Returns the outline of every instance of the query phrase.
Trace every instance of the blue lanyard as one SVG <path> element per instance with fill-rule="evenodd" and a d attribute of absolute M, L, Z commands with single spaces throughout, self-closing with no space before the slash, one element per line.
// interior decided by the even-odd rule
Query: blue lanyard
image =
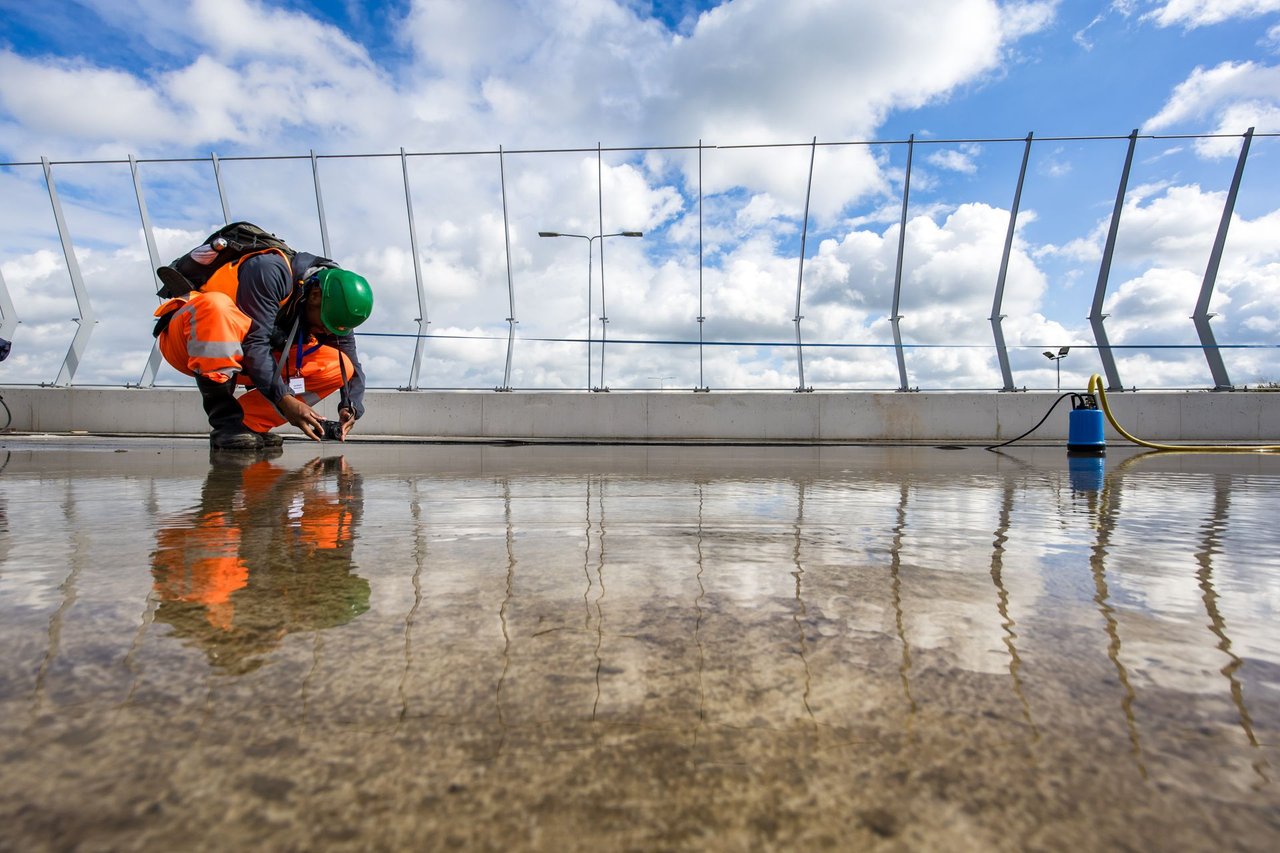
<path fill-rule="evenodd" d="M 303 342 L 307 333 L 305 329 L 300 328 L 295 343 L 295 368 L 297 376 L 301 374 L 301 368 L 304 356 L 311 355 L 323 345 L 319 343 L 309 349 L 304 348 Z"/>

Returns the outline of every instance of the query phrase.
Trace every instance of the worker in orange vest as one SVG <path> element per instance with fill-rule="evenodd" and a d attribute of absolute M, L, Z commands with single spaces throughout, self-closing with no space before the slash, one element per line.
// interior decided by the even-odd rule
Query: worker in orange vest
<path fill-rule="evenodd" d="M 315 441 L 327 437 L 343 440 L 364 412 L 363 397 L 365 382 L 352 331 L 371 314 L 374 296 L 366 278 L 304 251 L 290 256 L 278 249 L 269 248 L 246 255 L 217 269 L 202 288 L 165 301 L 156 311 L 158 344 L 166 361 L 181 372 L 195 377 L 211 427 L 210 442 L 214 450 L 257 450 L 281 445 L 282 437 L 269 431 L 287 421 Z M 338 407 L 339 421 L 329 428 L 313 407 L 338 388 L 342 390 Z M 236 398 L 236 384 L 252 386 L 252 390 Z"/>

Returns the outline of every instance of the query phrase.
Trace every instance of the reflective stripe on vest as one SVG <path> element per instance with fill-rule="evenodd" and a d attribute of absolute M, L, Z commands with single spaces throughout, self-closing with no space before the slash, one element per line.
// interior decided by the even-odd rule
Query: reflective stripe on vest
<path fill-rule="evenodd" d="M 187 353 L 190 358 L 232 359 L 238 362 L 243 355 L 241 342 L 238 338 L 233 340 L 203 340 L 198 325 L 198 302 L 189 302 L 175 314 L 174 321 L 180 321 L 184 314 L 190 314 L 189 333 L 187 343 Z M 225 334 L 227 330 L 220 328 L 215 333 Z"/>

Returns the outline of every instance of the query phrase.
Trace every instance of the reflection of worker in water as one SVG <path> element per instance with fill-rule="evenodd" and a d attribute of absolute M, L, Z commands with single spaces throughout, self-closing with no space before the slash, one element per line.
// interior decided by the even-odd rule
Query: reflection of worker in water
<path fill-rule="evenodd" d="M 214 459 L 198 507 L 159 529 L 152 564 L 155 592 L 160 602 L 155 620 L 171 625 L 176 635 L 203 647 L 215 668 L 241 674 L 257 668 L 288 633 L 329 628 L 345 624 L 369 609 L 369 582 L 352 573 L 353 534 L 362 513 L 361 478 L 340 457 L 317 458 L 296 470 L 283 469 L 266 460 Z"/>

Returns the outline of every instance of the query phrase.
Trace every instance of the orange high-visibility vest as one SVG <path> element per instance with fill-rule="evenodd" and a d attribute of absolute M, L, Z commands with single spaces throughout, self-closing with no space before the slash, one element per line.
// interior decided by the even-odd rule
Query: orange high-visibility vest
<path fill-rule="evenodd" d="M 215 271 L 203 288 L 201 292 L 221 292 L 230 297 L 233 303 L 236 302 L 239 283 L 238 274 L 240 266 L 249 258 L 273 252 L 283 258 L 292 277 L 292 268 L 288 258 L 282 250 L 271 248 L 247 254 L 236 260 L 224 265 Z M 286 296 L 279 304 L 283 305 L 290 298 Z"/>
<path fill-rule="evenodd" d="M 161 351 L 166 361 L 180 371 L 188 375 L 204 375 L 218 382 L 228 381 L 241 370 L 243 352 L 240 344 L 250 329 L 251 321 L 236 305 L 239 283 L 239 267 L 247 258 L 273 252 L 289 263 L 286 255 L 278 249 L 264 249 L 244 256 L 219 268 L 202 288 L 164 302 L 154 311 L 157 318 L 172 313 L 173 317 L 158 339 Z M 294 295 L 292 290 L 278 303 L 282 306 Z"/>

